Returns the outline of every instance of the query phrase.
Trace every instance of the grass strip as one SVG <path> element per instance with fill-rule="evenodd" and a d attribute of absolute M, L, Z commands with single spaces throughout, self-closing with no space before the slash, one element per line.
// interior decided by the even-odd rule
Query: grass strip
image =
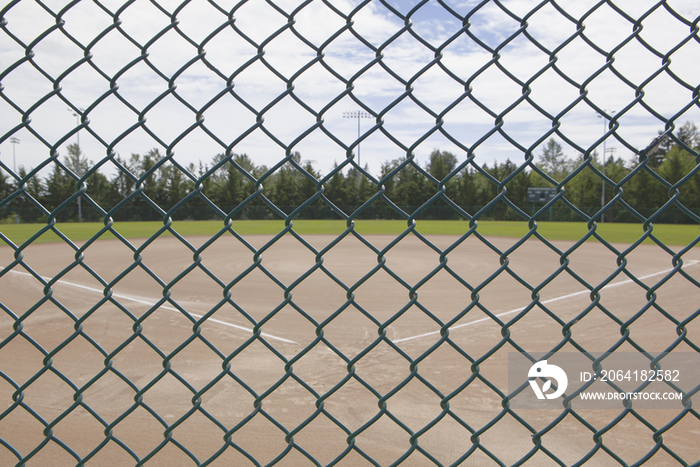
<path fill-rule="evenodd" d="M 700 226 L 689 224 L 656 224 L 653 229 L 654 235 L 667 245 L 684 246 L 696 240 L 700 234 Z M 629 244 L 637 241 L 643 233 L 642 224 L 605 223 L 597 225 L 597 231 L 607 242 Z M 538 222 L 538 232 L 550 240 L 579 240 L 587 231 L 586 223 L 562 222 Z M 507 221 L 478 221 L 478 232 L 485 236 L 521 237 L 528 232 L 527 223 Z M 303 235 L 326 234 L 338 235 L 347 228 L 343 220 L 298 220 L 293 223 L 294 230 Z M 462 235 L 470 228 L 467 221 L 418 220 L 417 230 L 424 235 Z M 360 220 L 355 223 L 356 230 L 363 235 L 398 235 L 407 228 L 406 222 L 398 220 Z M 233 229 L 241 235 L 274 235 L 284 228 L 284 221 L 254 220 L 233 221 Z M 182 236 L 211 236 L 224 227 L 221 221 L 175 221 L 172 226 Z M 113 227 L 126 238 L 148 238 L 164 226 L 160 221 L 150 222 L 116 222 Z M 99 223 L 60 223 L 55 226 L 66 236 L 76 242 L 90 240 L 104 225 Z M 18 245 L 26 241 L 38 232 L 45 225 L 39 224 L 2 224 L 0 232 Z M 48 231 L 33 241 L 40 243 L 61 241 L 55 233 Z M 111 239 L 116 238 L 110 233 L 104 233 L 100 239 Z M 165 236 L 172 235 L 166 231 Z M 650 239 L 644 243 L 652 243 Z"/>

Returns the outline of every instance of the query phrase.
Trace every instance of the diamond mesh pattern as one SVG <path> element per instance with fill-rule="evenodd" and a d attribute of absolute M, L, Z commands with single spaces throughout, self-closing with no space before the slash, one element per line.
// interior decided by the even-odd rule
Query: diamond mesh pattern
<path fill-rule="evenodd" d="M 674 210 L 695 224 L 700 217 L 682 196 L 700 170 L 698 151 L 674 133 L 689 111 L 700 108 L 699 75 L 674 69 L 673 58 L 700 42 L 698 22 L 663 1 L 630 12 L 607 0 L 584 7 L 546 0 L 529 8 L 496 0 L 470 3 L 469 8 L 441 0 L 411 4 L 367 0 L 350 7 L 333 1 L 277 2 L 149 2 L 153 20 L 133 27 L 134 3 L 72 2 L 63 5 L 17 0 L 1 9 L 0 95 L 6 112 L 17 115 L 16 125 L 0 130 L 0 144 L 26 131 L 44 145 L 47 157 L 27 174 L 0 161 L 10 187 L 0 206 L 34 209 L 44 224 L 24 243 L 16 244 L 0 232 L 10 256 L 0 276 L 31 275 L 33 306 L 14 310 L 2 296 L 2 360 L 22 351 L 35 356 L 30 379 L 16 378 L 12 366 L 3 366 L 0 443 L 5 464 L 36 465 L 146 464 L 164 459 L 171 465 L 471 465 L 640 465 L 650 459 L 661 465 L 700 465 L 696 447 L 672 441 L 674 429 L 698 434 L 700 416 L 692 404 L 695 388 L 666 420 L 626 405 L 609 417 L 593 417 L 566 407 L 541 419 L 510 408 L 506 383 L 488 365 L 508 351 L 535 352 L 522 327 L 538 312 L 558 337 L 544 352 L 632 349 L 647 354 L 649 344 L 635 338 L 634 323 L 659 314 L 676 335 L 655 343 L 656 349 L 700 351 L 697 343 L 697 294 L 688 313 L 664 307 L 658 293 L 674 282 L 695 293 L 700 286 L 686 259 L 700 239 L 678 248 L 664 244 L 653 231 L 656 220 Z M 463 151 L 467 156 L 439 180 L 419 163 L 417 148 L 437 135 Z M 537 163 L 535 149 L 554 135 L 582 154 L 577 166 L 560 181 Z M 558 190 L 554 198 L 528 214 L 509 195 L 508 188 L 527 170 Z M 585 234 L 567 247 L 547 239 L 537 227 L 554 206 L 587 223 Z M 103 228 L 82 245 L 63 233 L 59 218 L 79 200 L 103 219 Z M 323 246 L 296 231 L 293 223 L 313 208 L 345 221 L 346 230 Z M 220 230 L 200 245 L 180 234 L 174 219 L 187 208 L 210 210 L 219 220 Z M 695 165 L 675 180 L 664 179 L 652 162 L 658 142 L 667 139 L 692 154 Z M 478 222 L 507 207 L 530 228 L 523 237 L 507 244 L 481 234 Z M 322 177 L 296 155 L 297 147 L 322 134 L 345 158 Z M 603 208 L 587 209 L 572 202 L 565 188 L 588 172 L 611 187 L 612 195 Z M 456 202 L 449 185 L 465 170 L 482 175 L 493 193 L 488 202 L 473 209 Z M 105 155 L 83 173 L 60 159 L 58 148 L 80 134 L 98 141 Z M 640 161 L 622 181 L 600 171 L 594 162 L 605 141 L 615 140 Z M 628 246 L 610 244 L 598 230 L 601 216 L 622 211 L 643 226 L 637 242 Z M 624 193 L 634 176 L 664 185 L 669 195 L 660 209 L 647 214 L 629 204 Z M 116 205 L 107 207 L 89 195 L 86 181 L 101 170 L 113 171 L 133 190 Z M 201 133 L 223 154 L 213 166 L 198 171 L 178 160 L 178 144 Z M 77 187 L 56 206 L 44 206 L 30 183 L 33 177 L 53 167 Z M 59 236 L 66 267 L 45 278 L 30 259 L 36 240 L 48 232 Z M 249 171 L 233 151 L 254 136 L 273 143 L 282 155 L 262 172 Z M 616 265 L 593 282 L 577 269 L 575 257 L 588 239 L 598 242 Z M 211 202 L 207 184 L 222 170 L 233 170 L 248 187 L 234 207 Z M 438 207 L 465 221 L 462 234 L 446 243 L 421 231 L 420 220 Z M 624 124 L 641 106 L 664 128 L 660 139 L 640 149 L 629 141 Z M 147 170 L 137 171 L 114 148 L 136 134 L 146 134 L 160 149 Z M 260 245 L 237 231 L 235 220 L 256 210 L 285 223 L 282 229 Z M 642 278 L 629 264 L 637 246 L 649 239 L 667 256 L 667 273 Z M 272 201 L 267 183 L 286 170 L 309 185 L 304 199 L 290 207 Z M 617 278 L 633 280 L 639 291 L 634 314 L 622 316 L 605 302 L 603 288 Z M 477 160 L 477 152 L 497 139 L 521 156 L 511 173 L 500 177 Z M 350 209 L 334 202 L 328 193 L 333 177 L 350 169 L 360 174 L 361 204 Z M 119 275 L 106 277 L 89 257 L 105 234 L 113 234 L 124 251 Z M 118 219 L 136 206 L 163 223 L 141 244 L 120 231 Z M 567 132 L 567 120 L 582 106 L 606 118 L 606 133 L 589 141 Z M 360 163 L 357 154 L 381 138 L 403 157 L 379 176 Z M 350 102 L 371 116 L 363 132 L 347 142 L 329 120 Z M 547 286 L 566 280 L 587 291 L 585 305 L 566 315 L 547 294 Z M 634 96 L 614 113 L 599 105 L 597 77 L 614 76 Z M 560 265 L 534 280 L 512 259 L 533 243 Z M 359 233 L 355 221 L 376 215 L 405 221 L 405 230 L 387 241 Z M 371 262 L 361 277 L 348 277 L 332 259 L 348 241 L 361 247 Z M 228 241 L 249 261 L 233 272 L 212 270 L 206 259 L 220 241 Z M 463 306 L 447 313 L 424 291 L 432 281 L 447 277 L 463 296 Z M 492 255 L 498 267 L 472 276 L 452 260 L 466 244 Z M 163 168 L 175 172 L 191 189 L 166 201 L 154 196 L 152 177 Z M 220 294 L 215 305 L 199 315 L 180 291 L 195 278 Z M 621 334 L 597 350 L 575 327 L 593 315 Z M 411 208 L 395 203 L 393 188 L 412 177 L 429 188 L 430 196 Z M 227 311 L 236 314 L 247 337 L 232 343 L 215 338 L 209 326 Z M 91 325 L 105 312 L 131 330 L 108 344 L 92 337 Z M 318 313 L 303 287 L 314 277 L 343 296 Z M 380 276 L 394 283 L 379 293 L 400 295 L 401 305 L 386 316 L 374 307 L 371 283 Z M 657 109 L 645 91 L 662 80 L 682 102 L 672 115 Z M 186 258 L 186 267 L 162 267 L 147 258 L 167 234 L 175 237 L 172 255 Z M 47 308 L 68 323 L 69 330 L 49 341 L 34 336 Z M 437 42 L 416 17 L 436 8 L 459 27 L 444 30 Z M 526 107 L 547 127 L 529 138 L 506 124 Z M 302 271 L 287 271 L 268 262 L 286 248 L 303 250 L 308 260 Z M 645 20 L 662 14 L 673 33 L 671 44 L 656 43 L 644 34 Z M 103 86 L 99 94 L 77 101 L 70 95 L 81 72 L 100 77 Z M 73 283 L 102 294 L 81 312 L 65 305 Z M 537 81 L 565 83 L 574 94 L 552 102 L 541 99 L 534 87 Z M 409 108 L 422 126 L 421 134 L 408 136 L 392 120 L 392 111 Z M 630 454 L 613 441 L 621 429 L 644 433 L 649 443 Z M 75 111 L 80 123 L 65 131 L 41 124 L 43 114 Z M 406 242 L 436 260 L 428 267 L 400 268 Z M 540 50 L 539 69 L 523 69 L 508 50 L 515 45 Z M 553 43 L 539 18 L 547 10 L 569 25 L 569 31 Z M 481 319 L 482 346 L 456 337 L 467 316 Z M 513 312 L 501 314 L 493 295 L 522 293 L 530 303 Z M 128 279 L 134 276 L 157 291 L 158 301 L 146 302 L 128 294 Z M 642 49 L 648 58 L 641 70 L 616 62 L 616 54 L 628 47 Z M 454 125 L 454 116 L 464 108 L 490 121 L 466 133 Z M 562 434 L 590 442 L 580 455 L 564 454 L 551 439 Z M 165 341 L 155 341 L 149 328 L 168 325 L 163 310 L 185 323 Z M 334 95 L 315 96 L 307 79 L 314 73 L 334 78 Z M 592 38 L 597 21 L 616 21 L 621 32 L 603 43 Z M 274 335 L 271 325 L 282 322 L 305 330 L 303 343 Z M 425 339 L 398 339 L 391 330 L 405 321 L 418 323 Z M 14 78 L 20 69 L 32 69 L 31 98 L 18 97 Z M 401 405 L 401 395 L 424 402 L 433 409 L 427 422 Z M 338 338 L 359 321 L 374 333 L 358 337 L 359 351 Z M 75 59 L 64 69 L 45 57 L 49 40 Z M 366 21 L 371 11 L 400 22 L 402 28 L 384 31 Z M 450 81 L 448 99 L 423 84 L 432 73 Z M 101 125 L 106 104 L 122 113 L 129 125 Z M 95 393 L 118 389 L 109 414 L 96 407 Z M 454 58 L 460 46 L 479 51 L 483 63 L 462 63 Z M 163 88 L 136 91 L 139 76 L 157 76 Z M 236 297 L 247 287 L 260 287 L 259 303 L 244 303 Z M 434 371 L 457 372 L 462 382 L 446 388 Z M 582 51 L 597 60 L 575 70 L 567 61 Z M 211 96 L 191 86 L 195 73 L 217 89 Z M 193 348 L 209 357 L 201 369 L 186 365 Z M 190 14 L 212 23 L 207 33 L 188 27 Z M 230 109 L 243 116 L 227 129 L 218 108 Z M 74 347 L 86 357 L 66 366 L 61 352 Z M 110 56 L 114 47 L 132 51 L 134 58 L 124 64 Z M 80 7 L 90 8 L 91 24 L 71 22 Z M 94 434 L 78 448 L 67 429 Z M 213 402 L 218 396 L 241 402 L 228 412 Z M 498 17 L 501 34 L 484 33 L 483 23 Z M 14 23 L 22 11 L 34 14 L 33 28 Z M 156 53 L 165 43 L 178 45 L 169 61 Z M 276 372 L 256 372 L 255 360 L 272 361 Z M 249 91 L 261 69 L 269 77 L 255 94 Z M 228 46 L 248 52 L 229 61 L 221 58 Z M 405 58 L 404 48 L 421 53 L 420 67 Z M 293 61 L 279 59 L 289 47 L 304 51 Z M 363 48 L 352 61 L 343 59 L 343 47 Z M 459 434 L 434 447 L 440 429 Z M 511 439 L 527 439 L 526 450 L 507 447 Z M 322 26 L 309 20 L 319 8 L 327 15 Z M 18 444 L 14 431 L 40 433 Z M 309 436 L 319 437 L 329 452 L 315 450 Z M 173 107 L 184 118 L 162 122 Z M 495 74 L 508 86 L 488 88 Z M 279 408 L 297 404 L 296 419 Z M 308 363 L 323 351 L 322 368 Z M 148 433 L 158 434 L 158 441 L 141 443 Z M 32 397 L 43 388 L 51 401 Z M 139 355 L 138 369 L 126 356 Z"/>

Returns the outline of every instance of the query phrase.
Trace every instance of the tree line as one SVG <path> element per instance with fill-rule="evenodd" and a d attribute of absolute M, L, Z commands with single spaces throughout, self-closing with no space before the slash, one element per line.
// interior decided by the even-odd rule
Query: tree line
<path fill-rule="evenodd" d="M 111 215 L 114 220 L 162 220 L 163 214 L 156 206 L 177 219 L 218 219 L 233 212 L 234 219 L 279 219 L 281 212 L 288 214 L 306 203 L 296 218 L 340 218 L 328 202 L 348 215 L 378 193 L 377 185 L 351 165 L 325 178 L 323 197 L 307 203 L 317 192 L 318 181 L 324 178 L 310 161 L 303 162 L 299 153 L 271 174 L 265 165 L 256 165 L 247 154 L 217 155 L 208 163 L 184 167 L 193 177 L 188 176 L 169 160 L 155 168 L 164 156 L 156 148 L 143 155 L 133 154 L 127 159 L 116 156 L 114 161 L 122 167 L 111 180 L 98 170 L 90 173 L 80 212 L 76 200 L 66 204 L 56 215 L 58 221 L 102 221 L 102 215 L 93 203 L 108 211 L 119 206 Z M 482 219 L 515 220 L 538 211 L 543 204 L 528 202 L 527 192 L 529 187 L 551 187 L 573 175 L 564 185 L 566 198 L 576 209 L 559 200 L 548 214 L 554 220 L 582 220 L 595 214 L 601 207 L 603 158 L 593 154 L 588 165 L 582 153 L 569 159 L 556 139 L 549 139 L 535 162 L 541 173 L 528 167 L 518 172 L 519 165 L 510 161 L 483 165 L 471 164 L 454 173 L 460 162 L 451 152 L 434 150 L 424 167 L 402 158 L 383 163 L 377 180 L 383 180 L 383 195 L 363 210 L 359 218 L 396 219 L 421 207 L 443 188 L 445 197 L 439 197 L 420 211 L 419 218 L 436 219 L 458 219 L 463 217 L 454 205 L 472 215 L 488 207 L 481 215 Z M 47 178 L 30 177 L 24 185 L 24 193 L 0 206 L 0 218 L 5 222 L 46 222 L 46 214 L 36 203 L 51 213 L 76 193 L 77 181 L 68 173 L 87 174 L 92 165 L 76 144 L 68 146 L 68 154 L 61 163 L 55 163 Z M 700 135 L 695 125 L 689 121 L 671 137 L 662 138 L 657 147 L 650 152 L 646 164 L 660 177 L 672 185 L 687 177 L 678 191 L 678 201 L 696 215 L 700 215 L 700 176 L 696 155 L 685 150 L 684 145 L 697 153 L 700 148 Z M 647 217 L 663 206 L 675 192 L 643 169 L 630 176 L 640 163 L 610 156 L 605 162 L 605 173 L 615 184 L 629 177 L 623 185 L 623 203 L 619 202 L 605 214 L 605 221 L 630 222 L 637 220 L 630 208 Z M 655 222 L 695 222 L 688 213 L 671 205 Z M 15 180 L 0 170 L 0 200 L 9 198 L 16 190 Z M 493 203 L 504 179 L 507 199 Z M 615 195 L 613 185 L 607 183 L 605 198 L 609 202 Z M 200 193 L 183 202 L 195 189 L 197 179 L 201 179 Z M 21 166 L 17 173 L 24 179 L 28 172 Z M 138 195 L 125 202 L 139 188 L 146 197 Z M 261 179 L 263 190 L 258 193 L 255 181 Z"/>

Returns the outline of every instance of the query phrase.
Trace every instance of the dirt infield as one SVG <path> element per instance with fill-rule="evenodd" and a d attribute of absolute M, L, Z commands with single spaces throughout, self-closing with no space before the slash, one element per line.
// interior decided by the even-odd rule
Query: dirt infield
<path fill-rule="evenodd" d="M 0 423 L 0 438 L 25 457 L 45 441 L 46 422 L 55 437 L 39 450 L 28 465 L 73 465 L 77 462 L 57 440 L 83 458 L 104 442 L 107 423 L 112 437 L 87 465 L 133 465 L 136 461 L 123 446 L 142 459 L 163 443 L 167 443 L 146 465 L 196 465 L 179 444 L 203 462 L 225 447 L 225 432 L 248 422 L 232 434 L 231 442 L 265 466 L 289 448 L 282 427 L 293 434 L 294 446 L 278 465 L 312 465 L 304 451 L 326 466 L 348 449 L 348 433 L 337 424 L 352 432 L 379 418 L 354 438 L 354 449 L 338 465 L 371 465 L 359 452 L 386 466 L 410 452 L 403 465 L 430 465 L 455 463 L 474 446 L 478 432 L 478 447 L 462 465 L 496 465 L 488 451 L 510 466 L 534 449 L 532 433 L 512 415 L 504 412 L 497 390 L 508 393 L 507 355 L 516 350 L 506 337 L 529 352 L 547 352 L 563 341 L 562 326 L 538 306 L 504 330 L 480 308 L 473 307 L 451 325 L 449 340 L 433 350 L 440 338 L 440 326 L 463 313 L 474 299 L 504 323 L 514 319 L 533 298 L 521 281 L 538 287 L 561 266 L 561 256 L 537 240 L 529 240 L 503 261 L 494 250 L 472 237 L 448 252 L 446 266 L 425 280 L 440 264 L 440 253 L 411 235 L 386 251 L 384 268 L 365 278 L 379 264 L 377 252 L 349 236 L 323 255 L 322 268 L 316 268 L 316 254 L 289 234 L 256 256 L 252 250 L 265 246 L 271 237 L 247 236 L 248 247 L 232 237 L 221 238 L 198 255 L 174 238 L 161 238 L 144 248 L 139 262 L 120 241 L 104 240 L 89 246 L 79 264 L 53 283 L 50 296 L 64 308 L 45 300 L 44 286 L 20 265 L 0 277 L 0 301 L 6 310 L 0 317 L 1 411 L 11 408 L 17 387 L 31 381 Z M 605 448 L 631 465 L 656 448 L 652 430 L 631 414 L 603 435 L 603 446 L 586 465 L 620 465 Z M 565 270 L 538 292 L 546 309 L 567 323 L 592 303 L 585 287 Z M 596 447 L 591 432 L 571 414 L 543 436 L 543 446 L 570 466 Z M 588 242 L 569 255 L 569 268 L 588 284 L 599 285 L 617 269 L 617 255 L 598 243 Z M 572 326 L 572 339 L 592 352 L 606 351 L 620 339 L 620 326 L 596 307 Z M 632 340 L 649 352 L 661 352 L 678 340 L 675 324 L 652 307 L 630 326 Z M 624 322 L 648 304 L 645 290 L 620 274 L 602 293 L 601 305 Z M 656 302 L 680 322 L 699 310 L 700 290 L 677 274 L 656 291 Z M 75 252 L 65 244 L 37 244 L 23 251 L 23 260 L 35 274 L 50 280 L 76 261 Z M 655 245 L 641 245 L 626 256 L 628 270 L 649 286 L 663 279 L 673 265 L 671 256 Z M 689 414 L 663 435 L 663 443 L 689 464 L 699 461 L 700 421 Z M 541 430 L 562 414 L 562 410 L 523 410 L 515 413 L 535 430 Z M 585 410 L 579 414 L 596 429 L 604 428 L 621 410 Z M 639 413 L 658 430 L 682 411 L 678 410 L 644 410 Z M 212 465 L 254 465 L 242 453 L 229 446 Z M 700 281 L 700 249 L 684 254 L 684 271 Z M 335 240 L 335 236 L 304 236 L 318 252 Z M 661 449 L 646 465 L 676 465 L 672 457 Z M 525 465 L 558 465 L 540 451 L 532 456 Z M 458 237 L 429 237 L 439 251 L 450 247 Z M 0 446 L 0 466 L 18 463 L 10 449 Z M 112 300 L 98 307 L 105 288 L 94 275 L 113 285 Z M 457 392 L 472 375 L 472 361 L 488 356 L 478 364 L 479 379 Z M 366 236 L 379 251 L 396 237 Z M 700 323 L 687 324 L 688 338 L 700 344 Z M 504 252 L 518 239 L 492 238 L 493 245 Z M 1 247 L 0 266 L 14 261 L 12 249 Z M 261 340 L 251 340 L 254 322 L 263 322 Z M 450 394 L 448 415 L 442 417 L 441 399 Z M 418 449 L 412 451 L 409 430 L 419 434 Z M 398 350 L 379 338 L 380 324 Z M 188 238 L 195 250 L 209 238 Z M 166 288 L 170 298 L 155 309 Z M 503 266 L 509 266 L 486 285 L 481 286 Z M 563 252 L 573 243 L 553 242 Z M 693 350 L 683 342 L 674 351 Z M 20 328 L 9 313 L 22 317 Z M 473 294 L 456 276 L 478 291 Z M 562 350 L 576 350 L 568 343 Z"/>

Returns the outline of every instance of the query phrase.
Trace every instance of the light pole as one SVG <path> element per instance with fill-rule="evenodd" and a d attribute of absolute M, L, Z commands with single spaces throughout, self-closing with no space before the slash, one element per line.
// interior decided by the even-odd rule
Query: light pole
<path fill-rule="evenodd" d="M 358 130 L 357 137 L 359 141 L 360 135 L 360 118 L 372 118 L 372 115 L 364 111 L 344 111 L 343 114 L 343 118 L 357 118 Z M 359 168 L 361 167 L 360 162 L 360 145 L 358 141 L 357 152 L 358 157 L 357 160 L 358 169 L 357 172 L 357 183 L 359 189 L 360 183 L 360 173 Z"/>
<path fill-rule="evenodd" d="M 602 181 L 601 208 L 605 208 L 605 177 L 606 155 L 606 138 L 603 141 L 603 150 L 602 161 L 603 175 L 604 177 Z M 603 134 L 605 134 L 607 130 L 607 118 L 599 113 L 598 118 L 603 118 L 604 130 Z M 601 215 L 601 223 L 604 223 L 604 212 Z M 611 115 L 615 115 L 615 110 L 610 111 Z M 605 112 L 609 112 L 606 109 Z"/>
<path fill-rule="evenodd" d="M 15 149 L 16 145 L 21 143 L 21 139 L 16 137 L 10 137 L 10 142 L 13 146 L 13 171 L 16 175 L 16 164 Z"/>
<path fill-rule="evenodd" d="M 77 147 L 78 154 L 77 152 L 77 167 L 76 167 L 79 177 L 82 177 L 81 163 L 80 156 L 79 133 L 79 128 L 76 133 Z M 78 212 L 79 222 L 82 222 L 82 208 L 81 203 L 82 195 L 80 195 L 77 200 L 78 202 Z M 70 108 L 67 109 L 76 117 L 76 121 L 78 128 L 80 124 L 80 115 L 74 111 Z"/>

